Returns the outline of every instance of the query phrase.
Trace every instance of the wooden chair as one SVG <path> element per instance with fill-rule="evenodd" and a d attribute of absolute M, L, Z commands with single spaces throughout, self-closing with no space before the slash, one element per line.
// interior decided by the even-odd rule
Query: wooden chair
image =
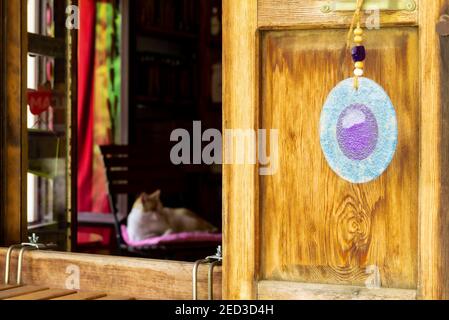
<path fill-rule="evenodd" d="M 169 150 L 158 150 L 158 156 L 151 155 L 148 151 L 128 146 L 110 145 L 101 146 L 101 150 L 107 175 L 110 204 L 114 218 L 116 238 L 119 254 L 162 259 L 171 259 L 189 261 L 194 261 L 214 253 L 216 247 L 221 243 L 209 242 L 197 242 L 182 244 L 161 245 L 141 248 L 129 247 L 124 240 L 120 228 L 125 224 L 129 210 L 125 213 L 120 214 L 117 201 L 119 195 L 127 195 L 130 204 L 143 192 L 151 193 L 159 189 L 163 191 L 162 198 L 164 204 L 172 206 L 185 206 L 189 193 L 189 176 L 195 174 L 195 170 L 188 171 L 180 167 L 171 164 Z"/>

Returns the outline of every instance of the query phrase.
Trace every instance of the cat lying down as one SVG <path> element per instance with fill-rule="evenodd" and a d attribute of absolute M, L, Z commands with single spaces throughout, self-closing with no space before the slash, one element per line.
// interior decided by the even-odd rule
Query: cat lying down
<path fill-rule="evenodd" d="M 172 233 L 193 232 L 217 232 L 217 228 L 201 218 L 191 211 L 187 209 L 179 209 L 165 208 L 160 199 L 161 191 L 159 190 L 150 195 L 144 193 L 137 199 L 127 220 L 127 227 L 130 239 L 133 241 L 140 241 L 159 236 L 167 235 Z"/>

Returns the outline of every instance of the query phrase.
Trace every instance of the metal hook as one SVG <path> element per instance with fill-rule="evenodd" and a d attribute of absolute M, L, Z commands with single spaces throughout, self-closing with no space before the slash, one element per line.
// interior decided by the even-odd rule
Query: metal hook
<path fill-rule="evenodd" d="M 18 259 L 17 270 L 17 278 L 16 283 L 17 285 L 21 285 L 22 279 L 22 272 L 23 256 L 25 251 L 30 251 L 39 250 L 39 248 L 37 247 L 29 246 L 25 246 L 21 248 Z"/>
<path fill-rule="evenodd" d="M 212 256 L 206 257 L 205 259 L 195 262 L 193 269 L 193 300 L 198 300 L 197 288 L 198 276 L 198 269 L 201 264 L 209 264 L 208 279 L 208 296 L 209 300 L 213 300 L 213 273 L 214 269 L 217 265 L 221 265 L 223 259 L 222 252 L 222 247 L 218 246 L 216 254 Z"/>
<path fill-rule="evenodd" d="M 213 294 L 213 276 L 214 268 L 222 263 L 221 261 L 217 261 L 210 263 L 209 267 L 208 278 L 208 299 L 212 301 L 214 299 Z"/>
<path fill-rule="evenodd" d="M 197 281 L 199 265 L 207 263 L 210 261 L 208 259 L 204 259 L 196 262 L 195 262 L 193 270 L 193 300 L 198 300 L 197 293 L 197 285 L 198 281 Z"/>
<path fill-rule="evenodd" d="M 16 278 L 17 285 L 21 285 L 22 275 L 23 258 L 25 251 L 31 251 L 43 249 L 48 249 L 56 247 L 55 245 L 47 245 L 38 243 L 39 237 L 37 237 L 35 233 L 29 238 L 29 243 L 23 243 L 19 245 L 14 245 L 9 247 L 6 255 L 5 272 L 5 285 L 9 285 L 11 259 L 14 249 L 21 249 L 19 253 L 18 259 L 17 272 L 17 280 Z"/>
<path fill-rule="evenodd" d="M 6 257 L 5 272 L 5 285 L 9 285 L 10 266 L 11 256 L 14 249 L 23 247 L 21 246 L 23 245 L 14 245 L 10 247 L 9 246 Z"/>

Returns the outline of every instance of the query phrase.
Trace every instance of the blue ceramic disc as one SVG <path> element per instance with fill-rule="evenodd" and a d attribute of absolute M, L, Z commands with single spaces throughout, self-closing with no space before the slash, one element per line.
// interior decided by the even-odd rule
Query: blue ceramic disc
<path fill-rule="evenodd" d="M 396 113 L 389 97 L 382 87 L 373 81 L 366 78 L 359 78 L 359 90 L 354 90 L 354 79 L 350 78 L 339 83 L 331 92 L 325 104 L 321 115 L 320 126 L 320 143 L 326 159 L 333 171 L 342 178 L 353 183 L 366 183 L 376 179 L 388 168 L 396 151 L 398 138 L 398 130 Z"/>

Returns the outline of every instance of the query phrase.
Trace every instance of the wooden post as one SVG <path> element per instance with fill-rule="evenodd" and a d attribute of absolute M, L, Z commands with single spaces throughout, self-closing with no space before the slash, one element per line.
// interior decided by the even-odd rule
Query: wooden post
<path fill-rule="evenodd" d="M 448 125 L 449 116 L 448 111 L 448 102 L 443 100 L 442 95 L 448 90 L 447 61 L 442 62 L 441 54 L 443 48 L 442 44 L 449 40 L 440 40 L 439 36 L 436 31 L 436 24 L 446 8 L 448 2 L 444 0 L 437 0 L 433 1 L 422 1 L 419 10 L 420 44 L 421 123 L 419 128 L 421 137 L 420 158 L 419 210 L 420 216 L 419 221 L 420 231 L 419 244 L 418 297 L 424 299 L 449 299 L 449 166 L 448 150 L 449 146 Z M 444 59 L 449 59 L 447 55 Z M 446 70 L 442 69 L 446 65 Z"/>
<path fill-rule="evenodd" d="M 11 1 L 2 0 L 2 48 L 2 74 L 4 83 L 1 88 L 3 92 L 1 105 L 2 111 L 2 137 L 0 154 L 2 187 L 1 193 L 1 203 L 3 218 L 1 226 L 5 244 L 18 243 L 26 236 L 27 229 L 26 212 L 26 184 L 27 162 L 28 151 L 24 140 L 26 136 L 26 103 L 25 99 L 27 72 L 26 60 L 27 42 L 26 18 L 27 10 L 27 0 Z"/>
<path fill-rule="evenodd" d="M 223 205 L 224 219 L 223 223 L 224 243 L 224 274 L 223 293 L 225 299 L 253 299 L 257 298 L 256 284 L 258 257 L 258 198 L 257 194 L 258 184 L 257 166 L 249 165 L 225 165 L 223 179 Z M 223 56 L 224 78 L 224 129 L 258 129 L 258 61 L 257 8 L 257 0 L 225 0 L 223 4 Z M 224 143 L 224 151 L 230 151 L 230 146 Z"/>

